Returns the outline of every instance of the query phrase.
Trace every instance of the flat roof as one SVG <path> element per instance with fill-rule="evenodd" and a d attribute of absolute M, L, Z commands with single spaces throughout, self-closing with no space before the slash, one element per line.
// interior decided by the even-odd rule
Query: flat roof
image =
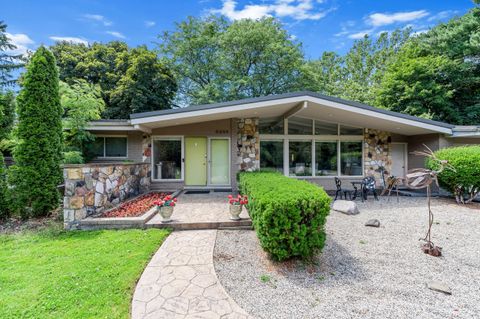
<path fill-rule="evenodd" d="M 295 92 L 252 98 L 216 103 L 190 106 L 182 108 L 154 111 L 139 113 L 134 113 L 130 115 L 130 119 L 136 119 L 167 115 L 190 112 L 215 109 L 219 109 L 232 106 L 262 102 L 279 100 L 289 98 L 307 96 L 317 98 L 358 108 L 404 119 L 410 120 L 441 127 L 451 129 L 455 127 L 454 125 L 443 122 L 420 118 L 415 116 L 400 113 L 375 107 L 369 105 L 334 97 L 308 91 L 298 91 L 300 92 Z"/>

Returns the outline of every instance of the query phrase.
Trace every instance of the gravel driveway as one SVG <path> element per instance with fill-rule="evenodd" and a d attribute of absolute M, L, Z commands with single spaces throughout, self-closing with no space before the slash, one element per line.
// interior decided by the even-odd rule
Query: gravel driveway
<path fill-rule="evenodd" d="M 443 248 L 443 256 L 439 258 L 426 255 L 420 250 L 419 238 L 424 236 L 427 229 L 428 216 L 425 198 L 413 198 L 403 197 L 398 204 L 393 197 L 389 204 L 383 197 L 379 202 L 358 203 L 361 213 L 355 216 L 349 216 L 336 212 L 331 212 L 327 224 L 327 241 L 323 253 L 308 264 L 298 261 L 291 261 L 279 264 L 271 262 L 261 248 L 253 231 L 219 231 L 214 252 L 215 269 L 222 284 L 235 301 L 250 314 L 259 318 L 478 318 L 480 314 L 480 209 L 458 206 L 454 202 L 442 199 L 434 199 L 432 207 L 435 217 L 432 241 Z M 435 280 L 440 281 L 451 287 L 452 295 L 447 295 L 427 289 L 426 283 Z M 378 218 L 381 222 L 380 228 L 365 227 L 364 223 L 371 218 Z"/>

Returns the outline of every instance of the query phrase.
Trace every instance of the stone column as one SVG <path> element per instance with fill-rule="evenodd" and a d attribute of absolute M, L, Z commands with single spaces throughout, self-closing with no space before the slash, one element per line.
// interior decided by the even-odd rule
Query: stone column
<path fill-rule="evenodd" d="M 260 169 L 259 137 L 258 124 L 258 118 L 245 118 L 237 120 L 237 163 L 239 171 L 254 171 Z"/>
<path fill-rule="evenodd" d="M 374 176 L 377 182 L 377 186 L 383 185 L 382 168 L 385 175 L 387 176 L 391 174 L 392 161 L 391 158 L 391 134 L 388 132 L 371 129 L 365 129 L 364 136 L 364 156 L 365 176 Z"/>
<path fill-rule="evenodd" d="M 147 134 L 144 134 L 142 140 L 142 162 L 147 163 L 151 163 L 152 149 L 152 144 L 151 146 L 152 141 L 151 140 L 151 136 Z"/>

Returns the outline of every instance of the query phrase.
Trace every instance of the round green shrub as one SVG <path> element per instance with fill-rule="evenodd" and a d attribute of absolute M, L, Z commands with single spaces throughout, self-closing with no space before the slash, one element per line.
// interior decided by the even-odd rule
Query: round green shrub
<path fill-rule="evenodd" d="M 476 187 L 480 187 L 480 146 L 462 146 L 460 147 L 444 148 L 435 152 L 436 157 L 441 160 L 447 160 L 449 164 L 453 166 L 456 171 L 446 169 L 438 175 L 439 185 L 453 193 L 455 192 L 455 187 L 460 186 L 467 188 L 471 186 Z M 439 166 L 438 162 L 431 159 L 428 159 L 426 164 L 429 169 L 437 170 Z"/>
<path fill-rule="evenodd" d="M 275 260 L 283 260 L 293 257 L 309 257 L 323 248 L 326 236 L 323 228 L 330 210 L 330 198 L 321 187 L 308 182 L 286 177 L 278 173 L 266 172 L 240 173 L 239 183 L 241 192 L 249 197 L 248 209 L 261 245 Z"/>
<path fill-rule="evenodd" d="M 64 158 L 63 161 L 64 164 L 84 164 L 84 159 L 81 152 L 77 151 L 68 151 L 63 153 Z"/>

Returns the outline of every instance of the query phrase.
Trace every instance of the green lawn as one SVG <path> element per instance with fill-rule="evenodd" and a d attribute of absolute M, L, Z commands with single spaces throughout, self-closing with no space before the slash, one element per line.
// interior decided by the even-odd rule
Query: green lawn
<path fill-rule="evenodd" d="M 152 255 L 160 246 L 169 233 L 165 230 L 150 229 L 152 230 L 92 231 L 84 231 L 68 232 L 55 230 L 21 233 L 10 235 L 0 235 L 0 318 L 128 318 L 131 299 L 136 282 Z"/>

